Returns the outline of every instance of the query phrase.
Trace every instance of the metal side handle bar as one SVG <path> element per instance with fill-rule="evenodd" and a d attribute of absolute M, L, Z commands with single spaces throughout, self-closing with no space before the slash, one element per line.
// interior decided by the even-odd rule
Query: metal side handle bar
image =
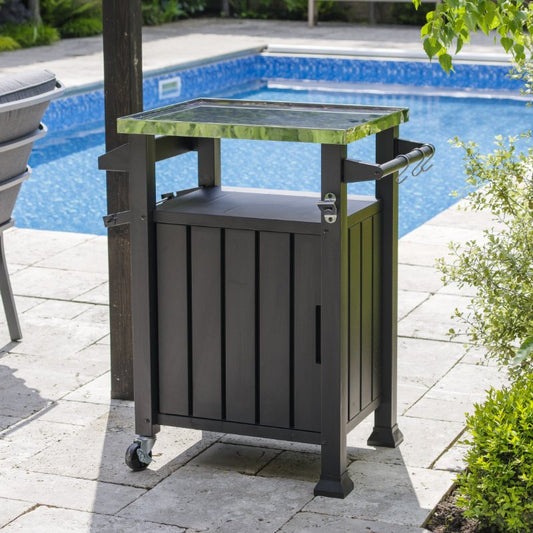
<path fill-rule="evenodd" d="M 368 163 L 360 161 L 348 159 L 344 160 L 343 175 L 343 181 L 349 183 L 374 180 L 379 180 L 412 164 L 421 160 L 433 157 L 436 148 L 430 144 L 421 144 L 405 154 L 400 154 L 391 160 L 381 164 Z"/>

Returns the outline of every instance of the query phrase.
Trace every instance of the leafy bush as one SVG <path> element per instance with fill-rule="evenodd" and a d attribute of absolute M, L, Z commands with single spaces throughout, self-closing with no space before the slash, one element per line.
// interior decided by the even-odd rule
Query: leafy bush
<path fill-rule="evenodd" d="M 7 24 L 2 27 L 2 33 L 16 41 L 21 47 L 27 47 L 45 45 L 51 44 L 60 38 L 57 30 L 49 26 L 43 24 L 39 25 L 35 25 L 31 23 L 26 23 L 22 24 Z"/>
<path fill-rule="evenodd" d="M 523 84 L 522 94 L 528 98 L 529 98 L 528 106 L 533 105 L 533 60 L 531 61 L 516 65 L 511 72 L 511 78 L 515 79 L 520 80 Z"/>
<path fill-rule="evenodd" d="M 0 51 L 10 51 L 14 50 L 19 49 L 21 48 L 20 44 L 11 37 L 7 36 L 0 35 Z"/>
<path fill-rule="evenodd" d="M 529 375 L 509 388 L 498 391 L 491 389 L 484 404 L 476 405 L 474 414 L 467 417 L 467 428 L 472 436 L 468 442 L 471 446 L 466 456 L 467 469 L 458 477 L 460 497 L 457 502 L 466 507 L 465 516 L 477 519 L 484 527 L 495 527 L 500 533 L 522 533 L 533 531 L 533 376 Z"/>
<path fill-rule="evenodd" d="M 148 25 L 156 25 L 174 21 L 178 19 L 203 12 L 205 8 L 205 0 L 142 0 L 142 12 L 143 24 Z"/>
<path fill-rule="evenodd" d="M 59 28 L 71 20 L 76 18 L 85 17 L 97 17 L 101 16 L 101 0 L 41 0 L 41 16 L 44 22 L 57 28 Z"/>
<path fill-rule="evenodd" d="M 141 8 L 142 12 L 143 24 L 148 25 L 158 25 L 175 20 L 185 14 L 176 0 L 172 0 L 164 3 L 159 0 L 148 0 L 150 1 L 143 0 Z"/>
<path fill-rule="evenodd" d="M 84 37 L 101 34 L 103 30 L 102 19 L 98 18 L 80 17 L 71 20 L 61 26 L 60 30 L 61 36 L 67 38 Z"/>
<path fill-rule="evenodd" d="M 489 210 L 498 226 L 484 231 L 484 240 L 480 242 L 473 240 L 462 246 L 455 243 L 450 244 L 452 262 L 446 262 L 442 258 L 438 263 L 445 283 L 457 282 L 460 288 L 466 285 L 474 288 L 475 292 L 465 313 L 455 310 L 455 315 L 462 323 L 469 340 L 473 345 L 487 348 L 487 357 L 495 358 L 501 365 L 509 365 L 510 376 L 517 379 L 521 376 L 533 371 L 533 304 L 533 149 L 530 145 L 523 153 L 517 150 L 518 138 L 510 138 L 507 144 L 498 136 L 496 150 L 488 155 L 481 155 L 476 144 L 456 141 L 465 151 L 464 158 L 468 184 L 476 188 L 467 198 L 468 209 L 476 211 Z M 529 131 L 519 137 L 526 142 L 532 137 Z M 453 337 L 457 333 L 452 329 L 450 333 Z"/>
<path fill-rule="evenodd" d="M 62 37 L 77 37 L 94 35 L 102 32 L 101 23 L 101 0 L 41 0 L 41 15 L 43 22 L 57 28 Z M 100 21 L 99 26 L 97 21 Z"/>

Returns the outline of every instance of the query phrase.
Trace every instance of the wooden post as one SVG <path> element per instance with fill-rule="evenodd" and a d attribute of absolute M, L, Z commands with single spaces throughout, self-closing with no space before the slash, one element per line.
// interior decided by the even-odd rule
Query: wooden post
<path fill-rule="evenodd" d="M 142 31 L 141 0 L 103 0 L 103 36 L 106 148 L 109 151 L 127 142 L 127 137 L 116 133 L 116 121 L 118 117 L 141 111 L 143 107 L 142 96 Z M 128 224 L 108 229 L 109 295 L 111 346 L 111 398 L 116 399 L 133 400 L 131 297 L 130 241 L 130 229 Z M 108 213 L 115 213 L 129 209 L 128 175 L 125 173 L 107 171 L 107 203 Z"/>

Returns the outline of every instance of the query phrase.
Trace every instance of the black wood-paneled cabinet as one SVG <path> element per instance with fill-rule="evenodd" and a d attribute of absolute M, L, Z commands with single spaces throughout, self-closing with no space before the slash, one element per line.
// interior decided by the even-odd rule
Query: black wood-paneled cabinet
<path fill-rule="evenodd" d="M 375 427 L 368 443 L 379 446 L 397 446 L 403 438 L 396 424 L 397 213 L 398 195 L 397 170 L 432 153 L 432 147 L 398 139 L 398 125 L 408 119 L 406 109 L 200 99 L 119 119 L 118 130 L 129 135 L 129 143 L 99 158 L 101 168 L 129 172 L 131 211 L 106 216 L 107 225 L 131 223 L 134 386 L 137 437 L 126 453 L 126 462 L 136 471 L 147 467 L 159 424 L 321 444 L 322 473 L 314 492 L 318 495 L 345 497 L 354 486 L 346 471 L 346 434 L 370 413 L 375 412 Z M 315 142 L 322 144 L 321 196 L 288 192 L 270 193 L 221 187 L 220 138 Z M 198 188 L 166 195 L 162 202 L 155 202 L 156 161 L 194 150 L 198 152 Z M 347 159 L 346 144 L 370 134 L 376 134 L 376 164 Z M 376 179 L 376 197 L 347 197 L 346 183 Z"/>

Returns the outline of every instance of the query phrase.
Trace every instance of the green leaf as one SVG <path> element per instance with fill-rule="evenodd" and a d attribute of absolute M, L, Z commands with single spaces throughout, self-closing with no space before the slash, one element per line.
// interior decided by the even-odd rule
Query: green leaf
<path fill-rule="evenodd" d="M 464 16 L 464 20 L 465 24 L 469 31 L 476 31 L 477 29 L 476 19 L 474 15 L 471 13 L 467 12 Z"/>
<path fill-rule="evenodd" d="M 463 29 L 465 25 L 464 26 L 464 21 L 461 16 L 461 18 L 457 18 L 453 25 L 453 30 L 456 35 L 459 35 Z"/>
<path fill-rule="evenodd" d="M 458 37 L 457 40 L 457 44 L 455 52 L 455 54 L 458 54 L 462 48 L 463 46 L 463 39 L 460 37 Z"/>
<path fill-rule="evenodd" d="M 514 42 L 513 39 L 512 39 L 508 37 L 502 37 L 500 40 L 500 42 L 506 52 L 509 52 L 512 47 Z"/>
<path fill-rule="evenodd" d="M 498 26 L 498 19 L 494 12 L 494 9 L 489 9 L 485 14 L 483 18 L 483 22 L 488 32 Z M 488 5 L 494 6 L 493 2 Z"/>
<path fill-rule="evenodd" d="M 422 38 L 430 34 L 431 30 L 432 30 L 432 26 L 430 22 L 429 22 L 422 26 L 421 31 L 421 36 Z"/>
<path fill-rule="evenodd" d="M 421 1 L 422 0 L 412 0 L 416 10 L 417 9 L 420 7 Z"/>
<path fill-rule="evenodd" d="M 524 46 L 518 43 L 515 43 L 512 48 L 513 54 L 514 55 L 516 60 L 519 62 L 525 59 L 524 48 Z"/>
<path fill-rule="evenodd" d="M 426 53 L 430 59 L 434 57 L 443 47 L 439 41 L 433 38 L 429 38 L 424 39 L 423 46 Z"/>
<path fill-rule="evenodd" d="M 513 364 L 519 365 L 527 358 L 533 356 L 533 336 L 526 339 L 521 346 L 517 352 L 516 356 L 513 361 Z"/>
<path fill-rule="evenodd" d="M 439 55 L 438 60 L 439 58 L 439 63 L 443 69 L 448 75 L 452 69 L 452 59 L 450 55 L 446 53 L 442 53 L 444 54 Z"/>

